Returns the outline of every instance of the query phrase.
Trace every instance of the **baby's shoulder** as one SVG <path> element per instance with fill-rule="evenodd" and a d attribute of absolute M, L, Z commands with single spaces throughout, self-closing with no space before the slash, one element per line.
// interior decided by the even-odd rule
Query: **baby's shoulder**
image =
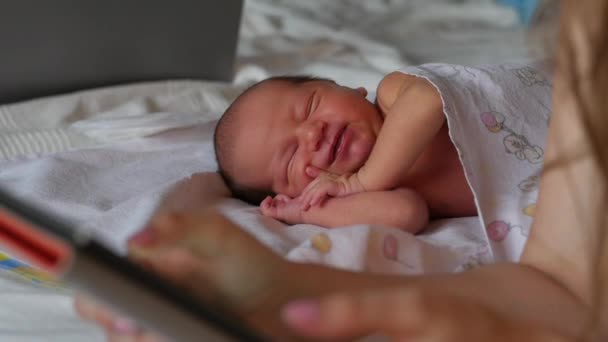
<path fill-rule="evenodd" d="M 377 89 L 377 103 L 381 110 L 385 113 L 392 107 L 396 100 L 406 93 L 414 93 L 417 95 L 424 95 L 422 96 L 413 96 L 418 99 L 419 104 L 425 98 L 429 96 L 423 96 L 430 93 L 431 100 L 440 100 L 436 90 L 432 84 L 425 78 L 405 73 L 399 71 L 395 71 L 385 76 L 380 82 Z"/>
<path fill-rule="evenodd" d="M 377 94 L 380 98 L 380 96 L 388 97 L 396 95 L 400 92 L 401 89 L 408 87 L 416 83 L 420 78 L 416 76 L 408 74 L 399 71 L 395 71 L 386 75 L 380 82 L 377 88 Z"/>
<path fill-rule="evenodd" d="M 387 111 L 392 105 L 403 91 L 404 89 L 409 87 L 415 83 L 418 77 L 397 71 L 394 71 L 385 76 L 380 82 L 376 91 L 378 104 L 383 111 Z"/>

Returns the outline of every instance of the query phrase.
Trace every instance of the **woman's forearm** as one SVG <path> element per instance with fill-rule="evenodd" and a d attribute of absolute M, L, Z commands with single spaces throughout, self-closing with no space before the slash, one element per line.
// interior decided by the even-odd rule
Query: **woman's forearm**
<path fill-rule="evenodd" d="M 507 263 L 484 266 L 477 269 L 461 273 L 417 276 L 395 276 L 339 271 L 318 265 L 304 264 L 290 264 L 294 269 L 290 278 L 295 297 L 310 298 L 332 293 L 396 287 L 412 291 L 419 289 L 427 289 L 433 291 L 442 291 L 447 294 L 459 296 L 465 300 L 475 301 L 510 319 L 527 321 L 570 336 L 580 333 L 584 317 L 584 308 L 580 301 L 562 286 L 539 270 L 520 264 Z M 302 277 L 311 277 L 324 280 L 311 287 L 309 282 L 297 281 Z"/>

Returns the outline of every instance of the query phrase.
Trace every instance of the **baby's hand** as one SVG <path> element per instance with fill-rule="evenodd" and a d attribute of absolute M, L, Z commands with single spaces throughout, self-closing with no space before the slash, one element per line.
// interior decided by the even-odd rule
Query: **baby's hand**
<path fill-rule="evenodd" d="M 260 210 L 262 214 L 290 224 L 303 223 L 302 210 L 299 199 L 293 199 L 288 196 L 282 194 L 278 194 L 273 198 L 268 195 L 260 204 Z"/>
<path fill-rule="evenodd" d="M 364 188 L 360 182 L 357 174 L 343 175 L 337 175 L 310 166 L 306 168 L 306 172 L 310 177 L 315 178 L 304 190 L 299 197 L 303 209 L 307 210 L 311 207 L 317 205 L 321 205 L 326 198 L 330 196 L 337 197 L 341 197 L 365 191 Z"/>

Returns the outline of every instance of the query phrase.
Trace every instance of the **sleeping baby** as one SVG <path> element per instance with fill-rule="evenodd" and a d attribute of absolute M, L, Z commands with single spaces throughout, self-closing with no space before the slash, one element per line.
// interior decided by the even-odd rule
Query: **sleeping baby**
<path fill-rule="evenodd" d="M 430 64 L 414 68 L 408 68 L 388 74 L 379 84 L 375 104 L 366 99 L 367 91 L 363 88 L 350 88 L 326 79 L 294 76 L 273 77 L 253 85 L 240 95 L 226 111 L 217 125 L 214 139 L 219 171 L 234 196 L 258 205 L 263 214 L 291 224 L 307 223 L 328 227 L 335 227 L 363 223 L 397 227 L 415 234 L 425 227 L 430 218 L 458 217 L 476 215 L 476 205 L 461 159 L 465 149 L 452 141 L 446 120 L 451 112 L 474 111 L 481 115 L 481 125 L 493 124 L 500 130 L 503 121 L 494 109 L 509 99 L 501 98 L 498 104 L 492 103 L 492 96 L 483 93 L 486 86 L 490 89 L 506 79 L 507 87 L 517 87 L 513 80 L 524 82 L 542 82 L 533 68 L 498 66 L 478 69 L 444 64 Z M 474 99 L 461 99 L 449 103 L 455 94 L 445 94 L 439 90 L 448 83 L 464 93 L 464 97 L 475 94 Z M 535 154 L 533 150 L 513 151 L 525 155 Z"/>

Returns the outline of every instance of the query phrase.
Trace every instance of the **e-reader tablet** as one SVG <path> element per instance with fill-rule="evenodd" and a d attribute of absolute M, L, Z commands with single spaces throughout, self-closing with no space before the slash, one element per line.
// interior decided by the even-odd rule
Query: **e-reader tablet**
<path fill-rule="evenodd" d="M 115 309 L 138 320 L 140 324 L 178 342 L 197 341 L 269 341 L 246 326 L 236 317 L 204 303 L 123 257 L 115 254 L 96 240 L 90 233 L 85 232 L 69 222 L 49 212 L 36 207 L 5 190 L 0 189 L 0 248 L 57 276 L 75 288 L 90 294 Z"/>

